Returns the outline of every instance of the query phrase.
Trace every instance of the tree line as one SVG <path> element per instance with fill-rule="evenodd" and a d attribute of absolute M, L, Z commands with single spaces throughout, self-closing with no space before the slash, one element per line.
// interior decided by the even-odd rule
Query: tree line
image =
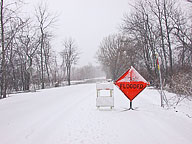
<path fill-rule="evenodd" d="M 47 87 L 56 86 L 63 81 L 67 80 L 69 86 L 71 79 L 81 79 L 80 76 L 71 77 L 72 73 L 80 71 L 85 68 L 80 68 L 76 71 L 72 70 L 72 66 L 76 64 L 79 58 L 80 54 L 75 41 L 73 38 L 67 38 L 62 42 L 63 49 L 60 53 L 56 53 L 53 49 L 54 48 L 51 44 L 51 41 L 54 37 L 54 29 L 58 19 L 58 16 L 49 12 L 47 5 L 44 2 L 36 6 L 33 12 L 33 16 L 26 16 L 22 8 L 26 4 L 20 0 L 1 0 L 0 15 L 1 34 L 0 38 L 0 98 L 7 98 L 7 93 L 21 91 L 28 91 L 31 89 L 43 89 Z M 60 65 L 58 62 L 58 57 L 63 61 Z M 98 69 L 92 65 L 91 68 Z M 88 69 L 84 72 L 88 71 Z"/>
<path fill-rule="evenodd" d="M 191 22 L 192 18 L 190 13 L 182 9 L 179 4 L 177 0 L 138 0 L 132 6 L 131 13 L 125 14 L 123 18 L 122 23 L 120 27 L 120 32 L 117 34 L 109 35 L 108 37 L 104 38 L 100 45 L 99 49 L 97 53 L 97 58 L 99 62 L 103 65 L 103 68 L 107 74 L 108 77 L 115 80 L 131 66 L 134 66 L 153 86 L 159 87 L 159 77 L 157 59 L 159 59 L 163 82 L 164 87 L 180 94 L 187 94 L 187 96 L 192 95 L 192 29 Z M 190 1 L 186 1 L 187 4 L 190 4 Z"/>

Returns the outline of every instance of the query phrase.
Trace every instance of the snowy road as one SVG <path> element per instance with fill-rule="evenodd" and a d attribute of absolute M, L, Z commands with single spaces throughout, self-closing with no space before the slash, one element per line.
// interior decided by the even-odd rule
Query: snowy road
<path fill-rule="evenodd" d="M 115 107 L 112 111 L 107 109 L 97 110 L 95 106 L 96 93 L 95 84 L 84 84 L 67 87 L 55 88 L 39 91 L 35 93 L 25 93 L 14 95 L 6 99 L 0 100 L 0 144 L 130 144 L 192 144 L 192 119 L 172 110 L 166 110 L 159 107 L 159 94 L 156 90 L 149 88 L 145 89 L 133 102 L 133 106 L 137 109 L 133 111 L 125 111 L 125 109 L 129 107 L 129 102 L 125 96 L 115 87 Z"/>

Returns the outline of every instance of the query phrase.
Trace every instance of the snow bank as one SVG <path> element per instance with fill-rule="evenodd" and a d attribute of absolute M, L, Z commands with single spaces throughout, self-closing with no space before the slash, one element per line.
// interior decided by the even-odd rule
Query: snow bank
<path fill-rule="evenodd" d="M 95 105 L 96 93 L 96 84 L 80 84 L 82 85 L 77 85 L 41 90 L 34 93 L 23 93 L 12 96 L 6 99 L 0 100 L 0 143 L 3 144 L 126 144 L 130 143 L 139 144 L 191 144 L 192 140 L 192 119 L 178 111 L 164 109 L 160 107 L 160 97 L 158 91 L 152 88 L 147 88 L 134 99 L 133 104 L 134 111 L 126 111 L 129 106 L 129 101 L 118 88 L 114 87 L 115 108 L 112 110 L 104 109 L 98 110 Z M 184 111 L 189 108 L 179 107 Z M 185 105 L 192 105 L 192 103 L 190 102 Z"/>

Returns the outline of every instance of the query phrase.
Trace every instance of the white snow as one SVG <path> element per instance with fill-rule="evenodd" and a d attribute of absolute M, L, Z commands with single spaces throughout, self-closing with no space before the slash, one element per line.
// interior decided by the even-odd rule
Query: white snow
<path fill-rule="evenodd" d="M 96 84 L 83 84 L 77 85 L 42 90 L 34 93 L 23 93 L 12 95 L 6 99 L 0 100 L 0 144 L 192 144 L 192 118 L 191 118 L 185 114 L 191 115 L 191 108 L 192 102 L 188 102 L 185 107 L 179 106 L 179 110 L 173 109 L 164 109 L 160 107 L 160 97 L 158 91 L 151 88 L 147 88 L 134 99 L 133 102 L 134 111 L 126 111 L 129 106 L 129 102 L 128 100 L 116 86 L 114 93 L 115 102 L 114 109 L 106 108 L 96 109 Z"/>
<path fill-rule="evenodd" d="M 99 90 L 108 90 L 106 89 L 111 90 L 109 89 L 113 90 L 114 88 L 114 86 L 112 82 L 103 82 L 101 83 L 97 83 L 96 85 L 96 89 Z"/>
<path fill-rule="evenodd" d="M 119 82 L 126 82 L 137 81 L 141 81 L 145 83 L 148 83 L 135 69 L 132 65 L 131 68 L 127 71 L 129 72 L 125 72 L 127 73 L 122 79 L 120 78 L 121 79 L 117 81 Z"/>

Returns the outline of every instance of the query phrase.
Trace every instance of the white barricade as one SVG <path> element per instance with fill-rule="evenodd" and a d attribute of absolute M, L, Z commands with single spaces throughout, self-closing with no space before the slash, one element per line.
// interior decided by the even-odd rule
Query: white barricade
<path fill-rule="evenodd" d="M 97 108 L 102 107 L 111 107 L 111 110 L 114 106 L 114 100 L 113 91 L 113 87 L 114 87 L 112 82 L 107 82 L 105 83 L 97 83 L 96 86 L 97 93 L 96 104 Z M 108 91 L 106 92 L 105 93 L 105 95 L 101 95 L 104 93 L 101 93 L 103 91 Z M 107 96 L 106 94 L 107 93 Z"/>

